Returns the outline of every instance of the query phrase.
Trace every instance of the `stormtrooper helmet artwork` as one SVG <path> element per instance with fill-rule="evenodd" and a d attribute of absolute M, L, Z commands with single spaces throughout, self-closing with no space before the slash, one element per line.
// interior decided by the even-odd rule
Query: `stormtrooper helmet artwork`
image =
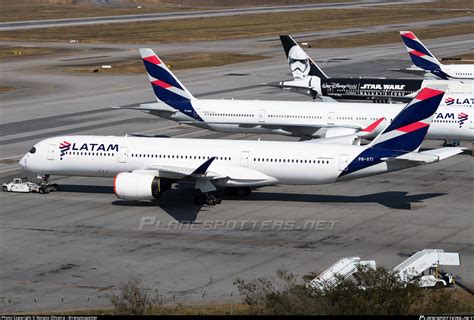
<path fill-rule="evenodd" d="M 308 75 L 310 71 L 310 66 L 309 59 L 306 53 L 297 45 L 294 45 L 290 50 L 288 54 L 288 61 L 293 75 L 295 79 L 302 79 Z"/>

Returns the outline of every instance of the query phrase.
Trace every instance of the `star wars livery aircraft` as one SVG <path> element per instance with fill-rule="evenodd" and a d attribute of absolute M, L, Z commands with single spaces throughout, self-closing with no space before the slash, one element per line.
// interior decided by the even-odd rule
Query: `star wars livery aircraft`
<path fill-rule="evenodd" d="M 312 96 L 314 100 L 317 97 L 327 97 L 335 99 L 342 99 L 371 100 L 375 102 L 379 102 L 400 101 L 405 102 L 410 100 L 423 87 L 439 83 L 437 80 L 407 79 L 363 78 L 356 77 L 352 78 L 333 78 L 326 75 L 322 70 L 306 53 L 296 42 L 290 35 L 281 35 L 280 37 L 294 80 L 282 81 L 276 84 L 266 84 Z M 447 94 L 473 94 L 473 86 L 457 81 L 447 81 L 444 83 L 449 84 L 447 90 Z"/>
<path fill-rule="evenodd" d="M 220 132 L 232 133 L 277 134 L 300 137 L 302 140 L 325 137 L 348 137 L 348 143 L 354 143 L 351 139 L 355 133 L 364 138 L 373 138 L 404 108 L 402 104 L 347 103 L 329 102 L 308 102 L 205 99 L 196 99 L 172 73 L 151 49 L 140 49 L 141 54 L 156 98 L 159 103 L 143 104 L 136 108 L 128 108 L 143 111 L 172 120 L 202 128 Z M 474 141 L 474 126 L 472 118 L 470 104 L 459 104 L 459 100 L 449 100 L 450 105 L 446 106 L 443 99 L 443 105 L 438 110 L 427 134 L 428 139 Z"/>
<path fill-rule="evenodd" d="M 409 31 L 400 31 L 401 36 L 412 61 L 416 67 L 420 68 L 442 79 L 474 79 L 474 64 L 469 64 L 447 65 L 440 63 L 436 58 L 421 41 L 417 38 L 413 32 Z M 470 82 L 472 87 L 474 86 L 474 82 Z"/>
<path fill-rule="evenodd" d="M 445 92 L 432 88 L 424 88 L 368 146 L 362 146 L 333 143 L 328 139 L 293 142 L 156 138 L 97 136 L 59 136 L 38 142 L 19 162 L 22 167 L 43 176 L 45 183 L 50 175 L 63 175 L 115 177 L 114 192 L 119 198 L 129 200 L 156 200 L 175 183 L 185 181 L 193 183 L 198 193 L 194 203 L 213 205 L 220 202 L 217 188 L 232 188 L 242 195 L 249 193 L 251 188 L 281 184 L 298 185 L 324 184 L 370 176 L 436 162 L 462 152 L 461 148 L 443 148 L 420 152 L 419 149 L 441 100 Z M 157 80 L 160 88 L 172 86 L 181 94 L 186 90 L 171 77 L 166 84 L 163 80 Z M 158 61 L 152 60 L 151 64 L 156 65 Z"/>

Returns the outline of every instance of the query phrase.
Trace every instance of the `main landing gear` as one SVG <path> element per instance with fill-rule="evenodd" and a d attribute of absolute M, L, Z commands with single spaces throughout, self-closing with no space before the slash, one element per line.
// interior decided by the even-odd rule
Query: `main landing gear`
<path fill-rule="evenodd" d="M 199 191 L 197 195 L 195 196 L 194 200 L 194 204 L 199 205 L 205 205 L 203 204 L 214 206 L 212 205 L 220 204 L 222 200 L 217 193 L 218 192 L 211 192 L 203 193 Z"/>
<path fill-rule="evenodd" d="M 46 194 L 50 192 L 58 191 L 59 190 L 59 186 L 56 184 L 50 184 L 48 180 L 49 179 L 49 175 L 38 175 L 38 179 L 39 177 L 41 179 L 41 183 L 40 181 L 38 191 L 40 194 Z"/>
<path fill-rule="evenodd" d="M 248 187 L 231 187 L 224 189 L 224 194 L 228 196 L 234 196 L 243 197 L 248 195 L 251 193 L 251 189 Z"/>
<path fill-rule="evenodd" d="M 458 147 L 460 145 L 460 141 L 458 140 L 444 140 L 443 146 L 446 147 Z"/>
<path fill-rule="evenodd" d="M 218 193 L 216 191 L 212 192 L 208 192 L 204 193 L 198 190 L 198 194 L 194 197 L 194 204 L 203 206 L 204 204 L 212 206 L 215 205 L 220 204 L 222 200 Z M 229 187 L 224 189 L 224 194 L 227 196 L 232 196 L 243 197 L 248 195 L 251 193 L 251 189 L 248 187 Z"/>

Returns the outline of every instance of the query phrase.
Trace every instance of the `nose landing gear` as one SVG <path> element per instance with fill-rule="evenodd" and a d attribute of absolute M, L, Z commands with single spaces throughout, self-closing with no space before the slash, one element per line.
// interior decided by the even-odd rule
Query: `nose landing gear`
<path fill-rule="evenodd" d="M 38 192 L 41 194 L 46 194 L 50 192 L 58 191 L 59 190 L 59 186 L 56 184 L 50 184 L 48 180 L 49 179 L 49 175 L 38 175 L 38 178 L 42 180 L 41 181 L 39 184 Z"/>

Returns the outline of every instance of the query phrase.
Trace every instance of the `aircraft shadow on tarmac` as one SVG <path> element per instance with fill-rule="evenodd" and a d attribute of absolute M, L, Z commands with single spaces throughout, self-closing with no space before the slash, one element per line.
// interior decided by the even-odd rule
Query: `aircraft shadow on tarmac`
<path fill-rule="evenodd" d="M 327 203 L 369 203 L 376 203 L 392 209 L 411 210 L 413 203 L 420 203 L 425 200 L 445 195 L 445 193 L 427 193 L 408 195 L 408 192 L 398 191 L 390 191 L 375 193 L 359 196 L 329 195 L 306 194 L 254 191 L 250 195 L 243 198 L 223 196 L 224 201 L 240 200 L 257 201 L 282 201 L 295 202 L 318 203 L 324 204 Z M 193 189 L 183 188 L 177 188 L 163 194 L 158 203 L 147 201 L 137 201 L 115 200 L 110 204 L 118 206 L 141 207 L 149 207 L 158 206 L 176 220 L 182 223 L 193 223 L 197 218 L 198 213 L 210 210 L 213 207 L 195 205 L 192 201 L 194 193 Z M 60 185 L 60 192 L 97 193 L 105 193 L 109 194 L 113 193 L 113 188 L 108 186 L 70 185 Z"/>

